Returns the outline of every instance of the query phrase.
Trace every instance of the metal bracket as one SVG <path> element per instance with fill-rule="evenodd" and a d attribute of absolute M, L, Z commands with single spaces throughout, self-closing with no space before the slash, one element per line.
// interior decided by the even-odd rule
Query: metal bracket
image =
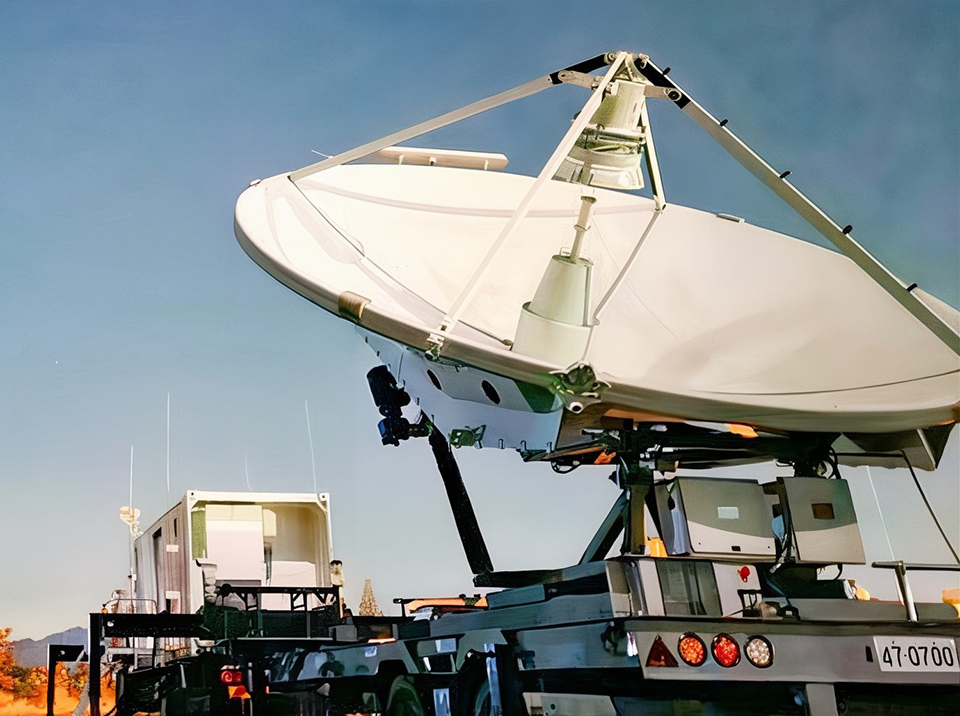
<path fill-rule="evenodd" d="M 487 425 L 482 425 L 475 428 L 471 428 L 455 429 L 451 430 L 449 443 L 454 447 L 468 447 L 480 444 Z"/>
<path fill-rule="evenodd" d="M 602 77 L 571 70 L 563 70 L 557 73 L 557 78 L 561 83 L 578 85 L 592 90 L 596 89 Z"/>
<path fill-rule="evenodd" d="M 428 348 L 424 351 L 424 355 L 427 360 L 434 362 L 439 362 L 441 359 L 441 352 L 445 338 L 441 332 L 437 331 L 438 332 L 432 332 L 428 335 L 427 342 Z"/>
<path fill-rule="evenodd" d="M 644 88 L 644 96 L 648 98 L 661 99 L 667 99 L 671 101 L 675 101 L 680 98 L 680 93 L 676 90 L 672 88 L 658 86 L 651 84 L 646 84 Z"/>
<path fill-rule="evenodd" d="M 566 409 L 574 413 L 581 413 L 585 407 L 601 402 L 603 392 L 610 386 L 597 378 L 595 371 L 589 364 L 581 362 L 574 365 L 563 371 L 555 371 L 550 374 L 553 378 L 552 391 L 561 399 Z"/>
<path fill-rule="evenodd" d="M 430 334 L 427 341 L 430 346 L 428 349 L 422 351 L 412 348 L 408 350 L 418 355 L 422 354 L 424 358 L 432 363 L 452 367 L 459 370 L 467 365 L 462 361 L 445 356 L 440 351 L 443 341 L 443 336 L 438 336 L 435 334 Z M 433 341 L 436 337 L 436 342 Z"/>

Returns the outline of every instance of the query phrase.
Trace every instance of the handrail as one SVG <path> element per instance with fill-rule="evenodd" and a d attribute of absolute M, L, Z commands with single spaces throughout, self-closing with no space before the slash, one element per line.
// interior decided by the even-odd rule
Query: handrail
<path fill-rule="evenodd" d="M 116 598 L 109 600 L 103 604 L 103 610 L 109 610 L 105 613 L 157 614 L 157 601 L 153 599 L 143 598 Z M 125 611 L 120 611 L 122 607 Z M 108 611 L 111 609 L 115 611 Z"/>
<path fill-rule="evenodd" d="M 900 560 L 896 561 L 878 561 L 871 564 L 873 568 L 894 569 L 897 579 L 897 584 L 905 605 L 908 620 L 912 622 L 919 622 L 915 603 L 908 583 L 906 574 L 907 570 L 924 571 L 955 571 L 960 572 L 960 564 L 909 563 Z"/>

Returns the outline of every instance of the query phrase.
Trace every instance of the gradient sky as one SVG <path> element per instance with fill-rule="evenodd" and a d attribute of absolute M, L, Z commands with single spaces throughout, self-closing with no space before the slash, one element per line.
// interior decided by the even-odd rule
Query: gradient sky
<path fill-rule="evenodd" d="M 371 577 L 382 608 L 394 597 L 471 592 L 470 577 L 426 443 L 381 448 L 364 374 L 376 361 L 351 328 L 274 282 L 242 253 L 232 234 L 235 198 L 250 181 L 314 162 L 312 149 L 331 154 L 606 50 L 646 51 L 715 116 L 730 118 L 730 127 L 832 215 L 895 273 L 956 306 L 960 303 L 960 10 L 955 0 L 904 2 L 605 2 L 315 2 L 6 2 L 0 8 L 0 624 L 15 627 L 14 637 L 37 637 L 78 624 L 126 581 L 128 532 L 116 515 L 127 499 L 129 450 L 136 445 L 135 501 L 148 523 L 188 489 L 245 490 L 244 455 L 254 489 L 293 492 L 313 489 L 303 401 L 309 399 L 321 490 L 331 492 L 336 556 L 345 562 L 349 599 L 356 602 L 365 577 Z M 513 452 L 461 450 L 458 455 L 497 568 L 560 566 L 575 561 L 616 494 L 603 469 L 556 476 L 546 466 L 524 466 Z M 652 120 L 669 201 L 743 216 L 749 221 L 816 241 L 812 231 L 678 112 L 656 106 Z M 549 92 L 417 141 L 429 145 L 505 152 L 514 172 L 536 174 L 584 96 L 568 89 Z M 902 557 L 919 561 L 947 561 L 901 472 L 873 470 L 891 543 L 879 531 L 876 503 L 860 503 L 868 560 Z M 949 532 L 960 533 L 957 435 L 939 472 L 922 478 Z M 171 492 L 165 484 L 165 400 L 172 393 Z M 879 596 L 894 596 L 891 578 L 859 570 L 858 577 Z M 861 472 L 853 472 L 854 495 L 871 497 Z M 920 595 L 938 600 L 941 584 L 922 582 Z"/>

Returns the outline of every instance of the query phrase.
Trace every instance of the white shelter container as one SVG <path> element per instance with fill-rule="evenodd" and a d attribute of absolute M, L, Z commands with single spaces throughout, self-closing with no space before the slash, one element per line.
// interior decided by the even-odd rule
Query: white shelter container
<path fill-rule="evenodd" d="M 181 500 L 145 530 L 135 543 L 136 594 L 139 599 L 156 600 L 158 610 L 173 613 L 194 613 L 203 605 L 204 581 L 201 565 L 215 566 L 214 577 L 218 585 L 311 587 L 330 586 L 330 567 L 332 538 L 328 494 L 221 492 L 188 491 Z M 263 608 L 279 608 L 284 602 L 283 595 L 264 595 Z"/>

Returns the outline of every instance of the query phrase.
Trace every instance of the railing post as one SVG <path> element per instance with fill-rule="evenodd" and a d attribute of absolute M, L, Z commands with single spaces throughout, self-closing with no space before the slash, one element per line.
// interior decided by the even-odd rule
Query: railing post
<path fill-rule="evenodd" d="M 90 716 L 101 716 L 100 709 L 100 681 L 101 641 L 102 629 L 100 612 L 90 613 L 90 621 L 88 633 L 88 692 L 90 703 Z"/>
<path fill-rule="evenodd" d="M 903 599 L 907 614 L 908 621 L 917 622 L 919 621 L 916 607 L 907 578 L 906 567 L 902 560 L 897 562 L 894 568 L 896 575 L 899 590 Z"/>
<path fill-rule="evenodd" d="M 55 649 L 54 645 L 48 645 L 47 650 L 47 671 L 46 712 L 47 716 L 54 716 L 55 678 L 56 666 L 58 662 L 54 653 Z"/>

